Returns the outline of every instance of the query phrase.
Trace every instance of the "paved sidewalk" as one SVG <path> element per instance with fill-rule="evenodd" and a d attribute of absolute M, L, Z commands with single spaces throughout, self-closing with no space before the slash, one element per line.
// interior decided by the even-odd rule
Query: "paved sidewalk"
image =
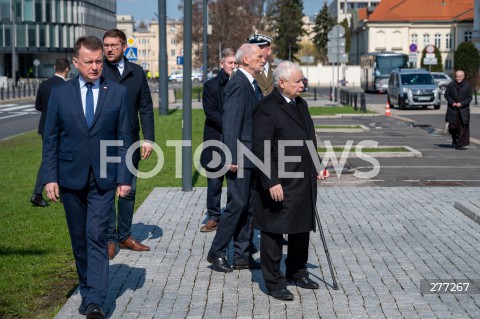
<path fill-rule="evenodd" d="M 312 233 L 308 268 L 312 278 L 323 283 L 319 290 L 307 290 L 289 286 L 296 299 L 290 302 L 278 301 L 265 294 L 266 290 L 260 271 L 242 270 L 227 274 L 212 271 L 206 258 L 214 233 L 200 233 L 199 228 L 204 220 L 206 188 L 196 188 L 191 192 L 184 192 L 176 188 L 155 188 L 134 216 L 133 235 L 151 247 L 153 251 L 141 253 L 122 250 L 110 264 L 110 288 L 105 308 L 108 318 L 323 318 L 480 318 L 480 294 L 420 294 L 420 279 L 480 279 L 480 225 L 455 208 L 453 204 L 480 198 L 480 188 L 344 187 L 320 187 L 318 206 L 328 246 L 337 275 L 339 290 L 332 290 L 332 282 L 319 233 Z M 55 318 L 82 318 L 77 311 L 81 296 L 74 293 Z"/>

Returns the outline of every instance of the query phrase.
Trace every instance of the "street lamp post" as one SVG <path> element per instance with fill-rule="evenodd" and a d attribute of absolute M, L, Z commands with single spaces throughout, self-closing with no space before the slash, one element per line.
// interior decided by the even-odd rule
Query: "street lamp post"
<path fill-rule="evenodd" d="M 166 42 L 166 30 L 167 26 L 166 19 L 166 0 L 158 0 L 158 7 L 159 15 L 157 16 L 159 20 L 159 69 L 158 67 L 159 73 L 159 115 L 168 115 L 169 112 L 168 107 L 168 83 L 167 79 L 168 69 L 167 55 Z"/>

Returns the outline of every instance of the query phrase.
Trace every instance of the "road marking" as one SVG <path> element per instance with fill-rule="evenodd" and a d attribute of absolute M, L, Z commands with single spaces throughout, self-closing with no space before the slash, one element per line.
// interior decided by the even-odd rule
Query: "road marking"
<path fill-rule="evenodd" d="M 0 105 L 0 108 L 9 107 L 18 105 L 16 104 L 3 104 L 5 105 Z"/>
<path fill-rule="evenodd" d="M 3 108 L 0 110 L 6 112 L 11 111 L 15 111 L 30 108 L 34 107 L 34 104 L 26 104 L 28 105 L 23 105 L 5 108 Z"/>
<path fill-rule="evenodd" d="M 24 112 L 22 113 L 18 113 L 10 115 L 0 117 L 0 121 L 2 119 L 5 119 L 15 117 L 30 114 L 28 113 Z"/>

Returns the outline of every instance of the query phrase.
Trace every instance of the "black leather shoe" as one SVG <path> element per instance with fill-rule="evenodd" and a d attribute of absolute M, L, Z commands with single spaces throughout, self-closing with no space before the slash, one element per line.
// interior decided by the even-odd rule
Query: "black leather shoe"
<path fill-rule="evenodd" d="M 294 295 L 287 289 L 285 288 L 279 290 L 269 291 L 269 294 L 274 298 L 280 300 L 288 301 L 294 299 Z"/>
<path fill-rule="evenodd" d="M 305 277 L 297 279 L 291 278 L 287 278 L 287 281 L 295 283 L 296 286 L 307 289 L 317 289 L 319 288 L 319 284 L 316 282 L 312 280 L 307 276 L 305 276 Z"/>
<path fill-rule="evenodd" d="M 213 271 L 214 270 L 220 272 L 231 272 L 233 271 L 226 258 L 222 257 L 215 258 L 210 256 L 207 256 L 207 261 L 212 264 Z"/>
<path fill-rule="evenodd" d="M 94 303 L 92 303 L 87 306 L 86 317 L 86 319 L 100 319 L 105 318 L 103 311 L 99 305 Z"/>
<path fill-rule="evenodd" d="M 79 313 L 79 314 L 84 315 L 86 315 L 87 311 L 86 298 L 84 298 L 82 297 L 81 303 L 78 309 Z"/>
<path fill-rule="evenodd" d="M 461 146 L 456 146 L 455 149 L 458 150 L 466 150 L 466 148 Z"/>
<path fill-rule="evenodd" d="M 257 247 L 252 243 L 249 249 L 250 254 L 253 254 L 251 255 L 258 253 L 259 251 Z"/>
<path fill-rule="evenodd" d="M 250 256 L 248 260 L 236 259 L 233 264 L 233 269 L 237 270 L 248 269 L 259 269 L 261 268 L 261 264 L 260 263 L 256 261 Z"/>
<path fill-rule="evenodd" d="M 42 207 L 46 207 L 50 205 L 43 199 L 42 195 L 33 194 L 30 200 L 31 203 L 35 206 Z"/>

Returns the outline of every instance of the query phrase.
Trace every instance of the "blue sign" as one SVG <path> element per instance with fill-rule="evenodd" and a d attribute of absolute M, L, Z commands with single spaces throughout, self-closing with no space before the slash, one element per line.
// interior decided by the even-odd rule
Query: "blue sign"
<path fill-rule="evenodd" d="M 178 56 L 176 57 L 177 61 L 177 65 L 183 65 L 183 56 Z"/>
<path fill-rule="evenodd" d="M 410 52 L 417 52 L 417 45 L 414 43 L 412 43 L 409 47 Z"/>
<path fill-rule="evenodd" d="M 124 54 L 126 58 L 130 61 L 137 61 L 138 57 L 138 48 L 136 47 L 129 47 L 125 50 Z"/>

